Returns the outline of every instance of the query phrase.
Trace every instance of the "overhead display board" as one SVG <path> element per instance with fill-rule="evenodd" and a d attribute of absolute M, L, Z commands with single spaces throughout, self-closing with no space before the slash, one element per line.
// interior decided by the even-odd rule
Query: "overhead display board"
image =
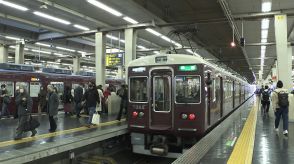
<path fill-rule="evenodd" d="M 111 67 L 118 66 L 122 66 L 123 64 L 123 54 L 121 53 L 117 54 L 106 54 L 106 66 Z"/>

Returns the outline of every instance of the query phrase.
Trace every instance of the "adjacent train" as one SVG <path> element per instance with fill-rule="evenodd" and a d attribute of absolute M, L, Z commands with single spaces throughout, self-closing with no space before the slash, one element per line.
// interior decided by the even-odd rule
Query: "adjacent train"
<path fill-rule="evenodd" d="M 81 72 L 81 75 L 72 75 L 72 72 L 69 70 L 49 68 L 46 68 L 38 72 L 35 71 L 33 66 L 27 65 L 18 65 L 14 64 L 2 63 L 0 66 L 0 84 L 5 84 L 9 94 L 12 100 L 8 107 L 11 114 L 15 113 L 16 108 L 14 98 L 16 86 L 23 85 L 27 88 L 26 89 L 32 98 L 33 100 L 33 112 L 38 112 L 38 94 L 42 85 L 45 89 L 50 84 L 57 88 L 58 94 L 61 99 L 66 86 L 69 86 L 71 90 L 71 88 L 75 88 L 76 85 L 80 84 L 84 84 L 86 89 L 89 81 L 95 81 L 94 73 L 86 72 Z M 105 84 L 111 84 L 117 87 L 126 82 L 122 79 L 107 79 Z M 62 103 L 60 103 L 60 108 L 62 108 Z"/>
<path fill-rule="evenodd" d="M 181 54 L 160 54 L 137 59 L 131 62 L 128 67 L 129 100 L 128 109 L 129 114 L 128 127 L 131 133 L 133 152 L 142 154 L 172 157 L 177 157 L 196 142 L 200 138 L 206 134 L 209 129 L 218 123 L 222 119 L 247 100 L 252 93 L 250 85 L 245 81 L 220 68 L 215 65 L 208 62 L 199 57 Z"/>

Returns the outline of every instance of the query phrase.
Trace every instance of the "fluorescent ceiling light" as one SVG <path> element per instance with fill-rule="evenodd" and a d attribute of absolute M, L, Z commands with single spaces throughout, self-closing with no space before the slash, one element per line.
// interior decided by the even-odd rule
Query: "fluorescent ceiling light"
<path fill-rule="evenodd" d="M 41 12 L 35 11 L 34 14 L 44 18 L 46 18 L 60 23 L 68 25 L 72 23 L 70 22 L 59 18 L 46 14 Z"/>
<path fill-rule="evenodd" d="M 158 51 L 153 51 L 154 54 L 160 54 L 160 52 Z"/>
<path fill-rule="evenodd" d="M 78 53 L 83 54 L 87 54 L 87 52 L 81 51 L 77 51 Z"/>
<path fill-rule="evenodd" d="M 261 43 L 267 43 L 267 38 L 263 38 L 265 39 L 261 39 Z"/>
<path fill-rule="evenodd" d="M 0 0 L 0 4 L 2 4 L 6 6 L 14 8 L 22 11 L 26 11 L 29 10 L 29 9 L 23 6 L 20 6 L 20 5 L 9 2 L 2 0 Z"/>
<path fill-rule="evenodd" d="M 110 13 L 114 15 L 119 17 L 122 16 L 122 15 L 123 14 L 118 11 L 102 3 L 95 0 L 88 0 L 89 3 L 97 7 Z"/>
<path fill-rule="evenodd" d="M 261 38 L 263 39 L 268 38 L 268 30 L 262 30 L 261 33 Z"/>
<path fill-rule="evenodd" d="M 140 23 L 135 20 L 131 18 L 126 16 L 127 17 L 123 17 L 124 20 L 130 23 L 135 24 L 136 24 Z"/>
<path fill-rule="evenodd" d="M 178 47 L 182 47 L 183 46 L 179 43 L 176 42 L 172 43 Z"/>
<path fill-rule="evenodd" d="M 51 52 L 38 50 L 33 49 L 30 51 L 41 53 L 47 54 L 51 54 Z"/>
<path fill-rule="evenodd" d="M 89 28 L 81 25 L 75 24 L 74 27 L 85 31 L 91 30 Z"/>
<path fill-rule="evenodd" d="M 59 53 L 54 53 L 54 55 L 61 56 L 63 56 L 63 54 Z"/>
<path fill-rule="evenodd" d="M 72 52 L 75 52 L 75 50 L 62 47 L 55 47 L 58 49 Z"/>
<path fill-rule="evenodd" d="M 37 42 L 34 44 L 47 47 L 51 47 L 51 45 Z"/>
<path fill-rule="evenodd" d="M 120 50 L 116 48 L 112 48 L 114 49 L 106 49 L 106 53 L 115 53 L 120 52 Z"/>
<path fill-rule="evenodd" d="M 187 52 L 194 54 L 192 50 L 190 49 L 186 49 Z"/>
<path fill-rule="evenodd" d="M 269 27 L 269 19 L 262 19 L 261 25 L 261 29 L 264 30 L 268 29 Z"/>
<path fill-rule="evenodd" d="M 167 41 L 170 42 L 171 42 L 171 39 L 163 35 L 164 36 L 161 36 L 162 39 Z"/>
<path fill-rule="evenodd" d="M 158 36 L 160 36 L 163 35 L 158 32 L 152 29 L 148 28 L 145 30 L 149 32 L 152 34 Z"/>
<path fill-rule="evenodd" d="M 9 46 L 9 48 L 15 49 L 17 47 L 13 46 Z"/>
<path fill-rule="evenodd" d="M 9 56 L 8 55 L 8 59 L 13 59 L 15 57 Z"/>
<path fill-rule="evenodd" d="M 144 49 L 148 49 L 145 47 L 140 45 L 136 47 L 139 47 L 137 48 Z"/>
<path fill-rule="evenodd" d="M 262 5 L 262 12 L 267 12 L 271 11 L 271 9 L 272 3 L 270 2 L 263 2 Z"/>
<path fill-rule="evenodd" d="M 5 36 L 6 39 L 15 40 L 22 40 L 19 38 L 9 36 Z"/>
<path fill-rule="evenodd" d="M 125 40 L 119 40 L 120 42 L 125 43 Z"/>
<path fill-rule="evenodd" d="M 119 40 L 117 37 L 109 35 L 106 35 L 106 37 L 114 40 Z"/>
<path fill-rule="evenodd" d="M 26 51 L 30 50 L 28 48 L 24 48 L 25 52 Z"/>

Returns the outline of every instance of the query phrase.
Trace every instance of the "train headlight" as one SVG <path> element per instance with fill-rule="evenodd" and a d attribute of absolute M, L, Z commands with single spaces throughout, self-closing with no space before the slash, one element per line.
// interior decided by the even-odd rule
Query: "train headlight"
<path fill-rule="evenodd" d="M 188 118 L 188 115 L 183 113 L 181 116 L 181 118 L 185 120 L 186 119 Z"/>
<path fill-rule="evenodd" d="M 189 120 L 195 120 L 196 117 L 195 114 L 189 114 Z"/>
<path fill-rule="evenodd" d="M 144 116 L 144 112 L 139 112 L 139 117 L 143 117 Z"/>
<path fill-rule="evenodd" d="M 132 117 L 135 118 L 138 116 L 138 112 L 135 111 L 132 113 Z"/>

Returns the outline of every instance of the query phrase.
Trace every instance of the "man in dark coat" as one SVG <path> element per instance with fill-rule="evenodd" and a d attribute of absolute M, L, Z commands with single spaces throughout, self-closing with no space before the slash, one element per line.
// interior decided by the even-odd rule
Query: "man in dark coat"
<path fill-rule="evenodd" d="M 15 140 L 21 139 L 22 138 L 22 134 L 26 131 L 21 127 L 29 121 L 30 117 L 30 114 L 32 111 L 33 102 L 31 98 L 25 89 L 25 87 L 24 86 L 20 86 L 19 89 L 19 94 L 16 95 L 16 97 L 15 101 L 18 113 L 19 123 L 16 134 Z M 34 135 L 38 132 L 34 129 L 31 130 L 32 134 L 31 137 L 36 136 Z"/>
<path fill-rule="evenodd" d="M 93 115 L 96 111 L 96 108 L 97 104 L 100 104 L 100 99 L 98 91 L 97 91 L 95 83 L 91 82 L 90 81 L 89 86 L 88 90 L 85 92 L 85 96 L 84 94 L 83 100 L 86 100 L 86 103 L 88 108 L 89 114 L 89 118 L 87 123 L 87 127 L 90 127 L 92 124 L 92 119 Z"/>
<path fill-rule="evenodd" d="M 48 85 L 47 87 L 48 93 L 48 98 L 47 109 L 49 117 L 50 127 L 49 132 L 51 133 L 56 131 L 57 127 L 56 121 L 58 112 L 59 100 L 57 93 L 55 91 L 54 87 L 52 85 Z"/>
<path fill-rule="evenodd" d="M 122 114 L 123 110 L 124 109 L 125 109 L 125 113 L 123 114 L 127 115 L 128 99 L 128 90 L 127 85 L 124 84 L 120 86 L 122 87 L 117 91 L 117 95 L 120 96 L 121 100 L 119 114 L 118 112 L 117 120 L 119 120 L 120 122 Z"/>
<path fill-rule="evenodd" d="M 78 85 L 74 90 L 74 100 L 73 98 L 74 102 L 75 110 L 77 118 L 80 118 L 81 106 L 82 106 L 81 104 L 83 96 L 83 88 L 80 86 L 82 85 Z"/>

